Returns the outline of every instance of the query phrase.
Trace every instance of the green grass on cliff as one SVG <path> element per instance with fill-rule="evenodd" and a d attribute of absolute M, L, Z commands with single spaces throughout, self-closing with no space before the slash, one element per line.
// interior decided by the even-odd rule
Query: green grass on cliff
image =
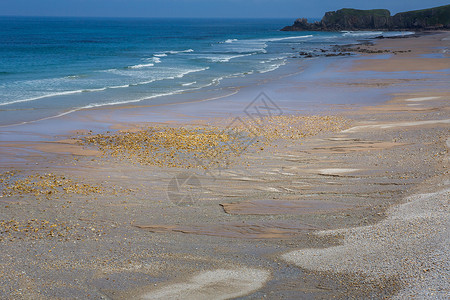
<path fill-rule="evenodd" d="M 385 9 L 381 9 L 363 10 L 353 9 L 347 8 L 343 8 L 343 9 L 336 11 L 347 15 L 358 16 L 366 16 L 371 15 L 383 17 L 388 17 L 391 15 L 390 14 L 389 10 Z"/>
<path fill-rule="evenodd" d="M 337 23 L 341 20 L 346 16 L 359 17 L 371 16 L 384 17 L 389 18 L 390 16 L 390 11 L 386 9 L 382 9 L 362 10 L 346 8 L 342 8 L 344 9 L 337 10 L 336 12 L 330 12 L 326 14 L 324 18 L 327 22 L 332 23 Z"/>
<path fill-rule="evenodd" d="M 446 25 L 450 24 L 450 5 L 443 6 L 426 9 L 411 11 L 398 13 L 394 16 L 401 16 L 406 19 L 421 19 L 426 18 L 430 24 L 441 24 Z"/>

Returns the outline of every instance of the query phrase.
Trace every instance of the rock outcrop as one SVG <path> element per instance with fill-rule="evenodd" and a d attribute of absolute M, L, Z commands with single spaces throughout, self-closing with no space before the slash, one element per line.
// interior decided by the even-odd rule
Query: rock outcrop
<path fill-rule="evenodd" d="M 346 8 L 335 11 L 327 12 L 320 22 L 309 23 L 306 18 L 297 19 L 292 26 L 287 26 L 281 31 L 316 31 L 367 30 L 429 30 L 450 29 L 450 5 L 437 7 L 428 9 L 405 12 L 398 13 L 392 17 L 389 10 L 384 9 L 364 10 L 350 9 Z"/>

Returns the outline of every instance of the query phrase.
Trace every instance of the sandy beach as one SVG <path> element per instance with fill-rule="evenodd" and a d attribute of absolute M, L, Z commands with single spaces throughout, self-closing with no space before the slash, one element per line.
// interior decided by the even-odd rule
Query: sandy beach
<path fill-rule="evenodd" d="M 0 127 L 0 277 L 0 299 L 241 299 L 418 298 L 445 299 L 449 297 L 449 219 L 450 77 L 450 32 L 428 32 L 405 38 L 372 39 L 370 43 L 351 46 L 352 55 L 327 58 L 326 64 L 313 68 L 316 57 L 306 60 L 309 69 L 292 59 L 289 63 L 289 71 L 272 78 L 262 78 L 257 85 L 223 88 L 219 96 L 212 90 L 204 94 L 186 94 L 184 103 L 148 106 L 129 105 L 88 109 L 64 116 L 17 126 Z"/>

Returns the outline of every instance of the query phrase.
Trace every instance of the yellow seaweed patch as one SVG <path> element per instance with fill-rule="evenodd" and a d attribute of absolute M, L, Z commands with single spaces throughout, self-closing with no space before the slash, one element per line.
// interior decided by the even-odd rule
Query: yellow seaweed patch
<path fill-rule="evenodd" d="M 72 239 L 81 240 L 85 238 L 89 238 L 96 239 L 101 236 L 106 234 L 104 230 L 103 226 L 85 226 L 75 223 L 62 222 L 57 219 L 51 221 L 43 219 L 16 220 L 12 219 L 10 220 L 0 220 L 0 241 L 34 240 L 43 239 L 48 239 L 67 240 Z"/>
<path fill-rule="evenodd" d="M 7 196 L 32 194 L 36 196 L 44 195 L 47 196 L 60 193 L 73 194 L 88 195 L 93 193 L 100 194 L 104 192 L 104 187 L 92 185 L 89 184 L 76 182 L 64 176 L 52 174 L 53 173 L 45 174 L 36 174 L 25 176 L 21 178 L 17 178 L 16 173 L 12 172 L 6 172 L 0 175 L 0 184 L 2 187 L 2 196 L 9 197 Z"/>
<path fill-rule="evenodd" d="M 294 140 L 316 135 L 325 132 L 337 132 L 349 127 L 349 121 L 339 116 L 306 116 L 284 115 L 259 118 L 258 119 L 242 118 L 237 122 L 232 122 L 238 119 L 224 120 L 229 124 L 233 124 L 228 126 L 211 125 L 207 126 L 184 126 L 180 127 L 162 126 L 153 126 L 131 131 L 121 131 L 112 133 L 89 135 L 82 138 L 81 144 L 95 146 L 104 153 L 120 159 L 129 159 L 140 164 L 164 167 L 180 167 L 187 168 L 200 167 L 204 168 L 221 167 L 228 165 L 246 149 L 250 146 L 262 151 L 262 144 L 268 144 L 279 139 Z"/>
<path fill-rule="evenodd" d="M 295 140 L 328 132 L 338 132 L 350 127 L 350 121 L 340 116 L 320 116 L 316 115 L 310 116 L 288 115 L 283 115 L 281 116 L 277 116 L 258 118 L 255 120 L 242 122 L 238 129 L 246 131 L 255 132 L 259 135 L 264 137 L 270 141 L 280 139 Z"/>
<path fill-rule="evenodd" d="M 60 222 L 52 222 L 45 220 L 32 219 L 24 221 L 8 220 L 0 220 L 0 241 L 5 239 L 14 240 L 18 238 L 25 238 L 38 239 L 58 237 L 66 237 L 69 233 L 72 228 L 73 227 Z"/>
<path fill-rule="evenodd" d="M 174 167 L 183 167 L 188 168 L 198 166 L 198 161 L 207 162 L 205 167 L 219 162 L 234 155 L 234 152 L 230 149 L 229 145 L 233 145 L 233 147 L 243 147 L 242 136 L 243 135 L 233 130 L 227 131 L 217 128 L 197 127 L 190 128 L 186 127 L 175 127 L 155 126 L 132 132 L 119 132 L 111 134 L 100 134 L 84 137 L 84 144 L 97 146 L 101 151 L 115 157 L 132 159 L 132 160 L 145 165 L 150 165 Z"/>

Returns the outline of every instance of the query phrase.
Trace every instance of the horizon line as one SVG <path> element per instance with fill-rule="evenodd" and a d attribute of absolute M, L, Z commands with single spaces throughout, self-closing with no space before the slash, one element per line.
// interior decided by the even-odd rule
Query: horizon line
<path fill-rule="evenodd" d="M 297 19 L 300 17 L 239 17 L 218 17 L 220 16 L 212 17 L 202 17 L 198 16 L 186 17 L 175 17 L 163 16 L 159 17 L 155 16 L 82 16 L 54 15 L 0 15 L 0 18 L 5 17 L 19 17 L 28 18 L 26 17 L 35 18 L 84 18 L 110 19 Z M 323 17 L 303 17 L 310 19 L 320 19 Z"/>

